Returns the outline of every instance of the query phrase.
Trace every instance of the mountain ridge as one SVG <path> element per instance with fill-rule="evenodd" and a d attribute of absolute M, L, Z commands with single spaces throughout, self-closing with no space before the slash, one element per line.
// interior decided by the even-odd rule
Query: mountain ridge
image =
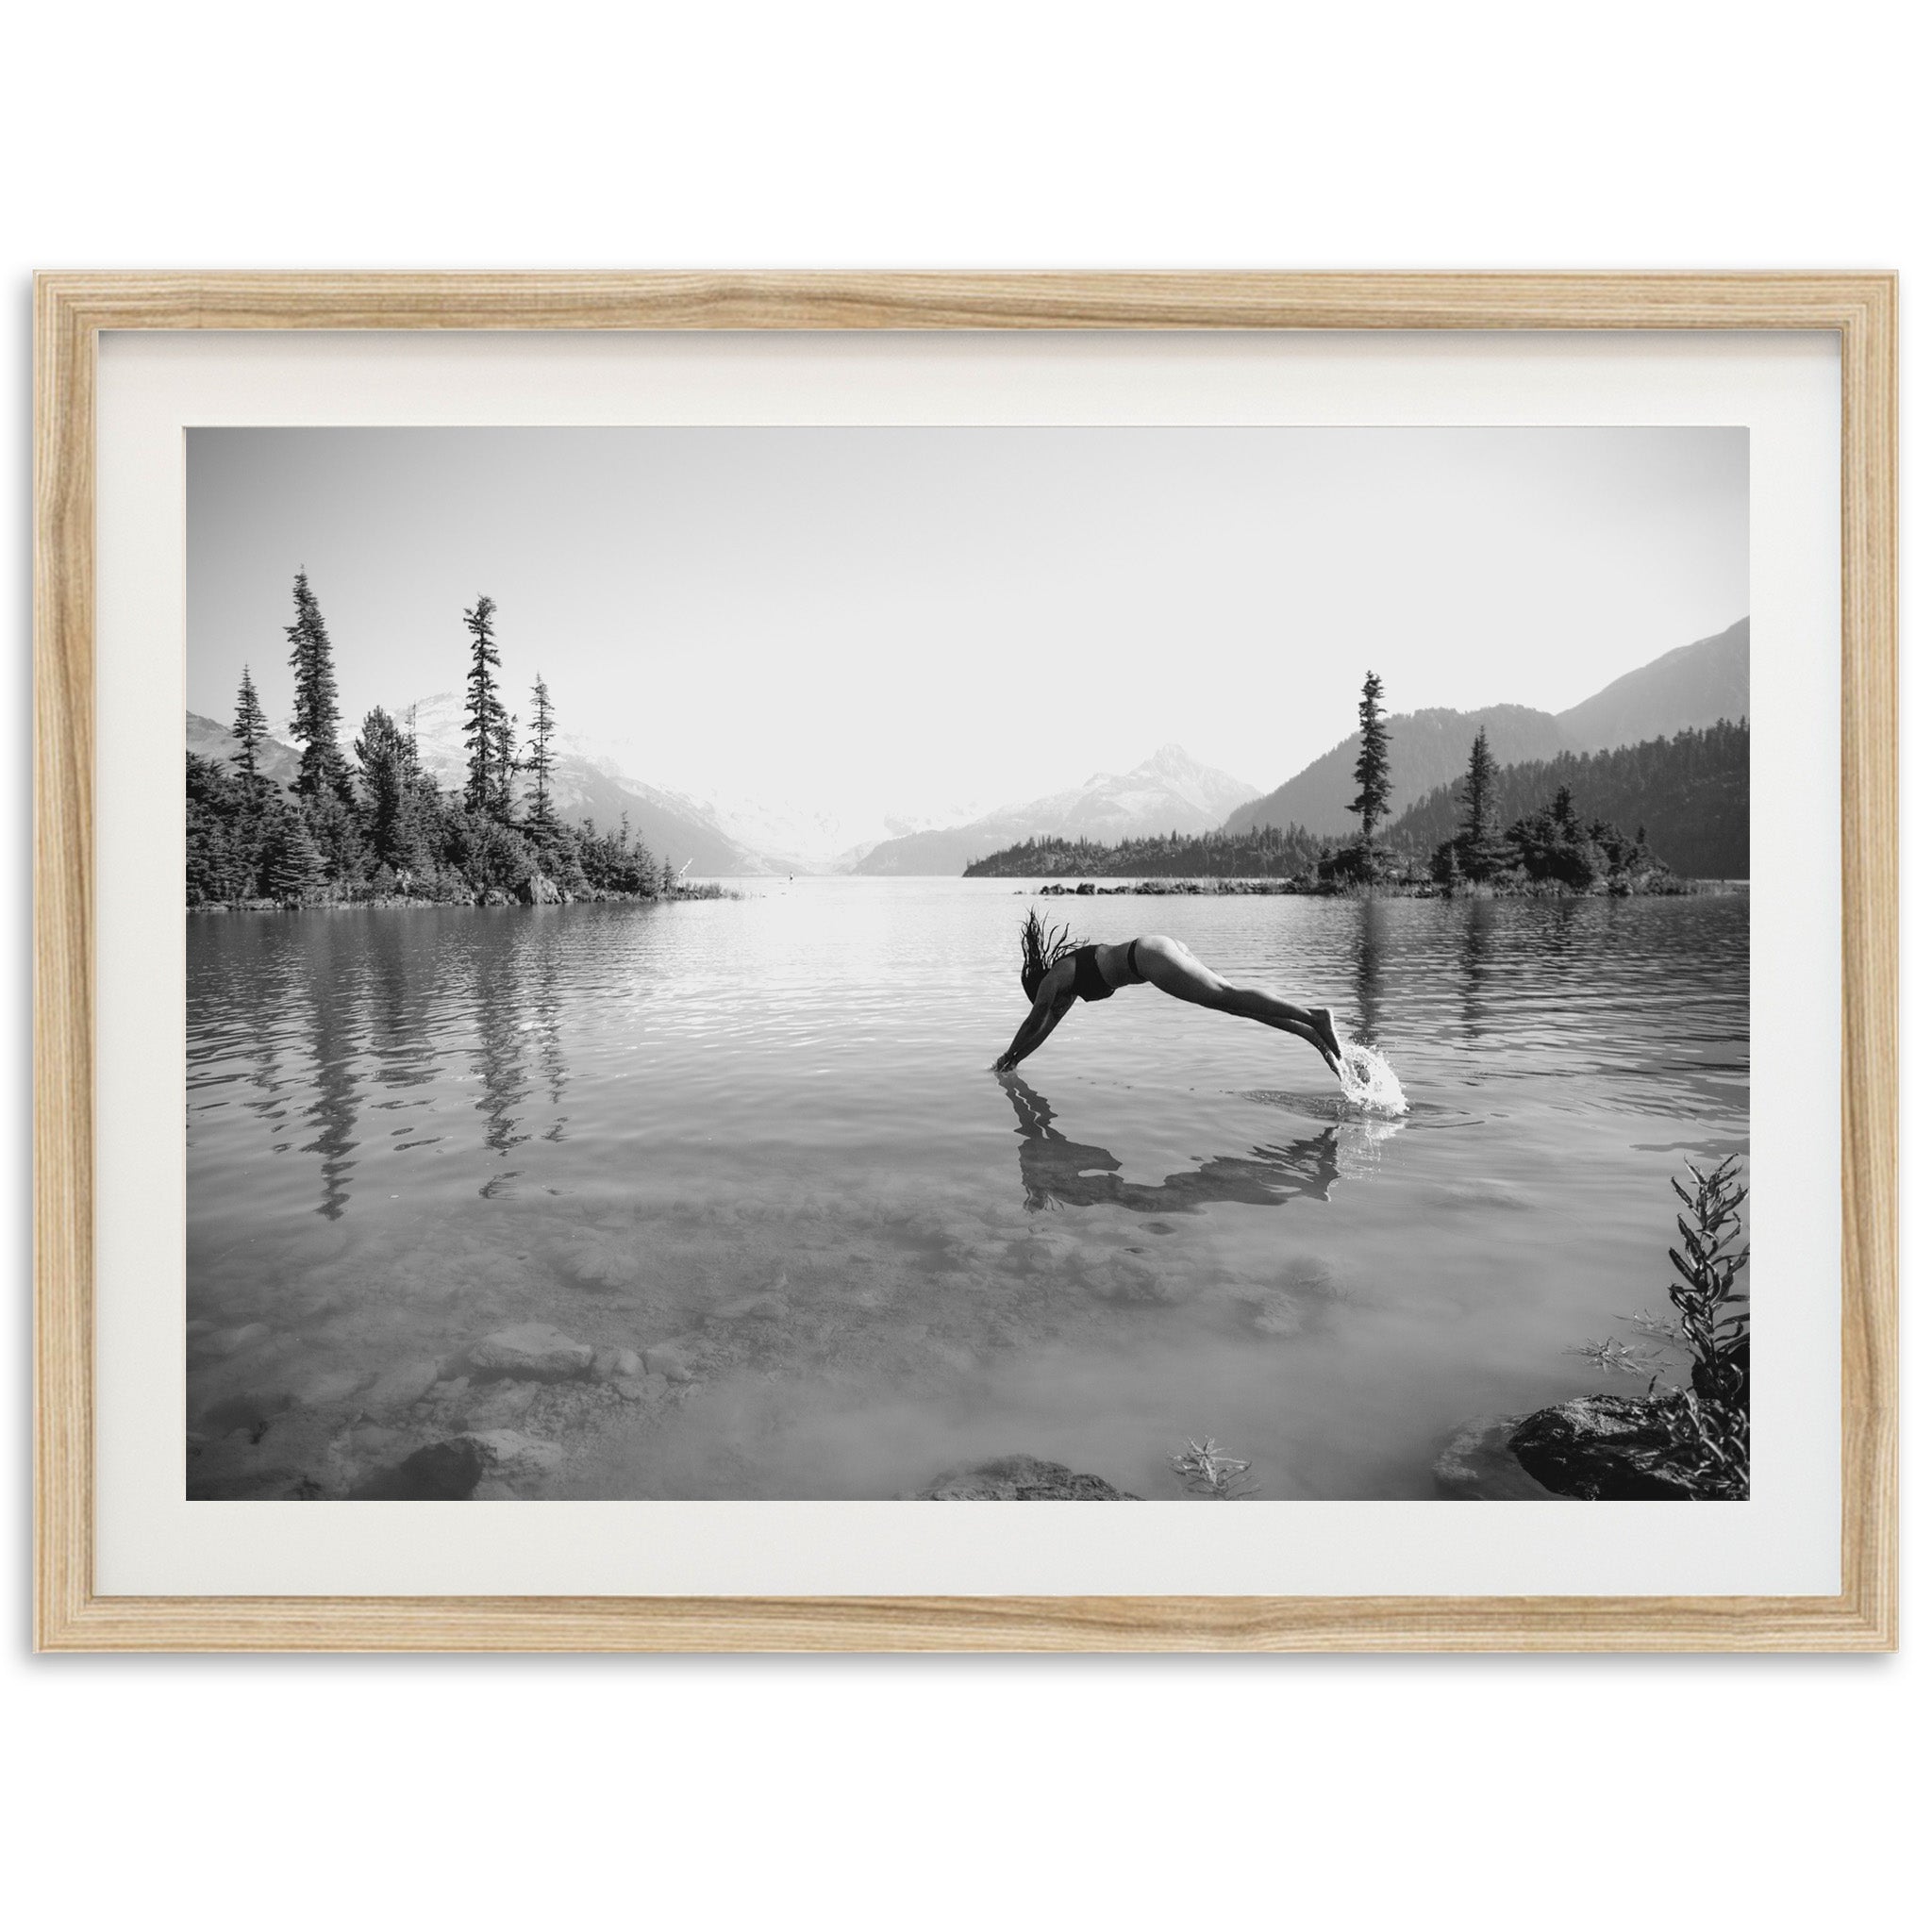
<path fill-rule="evenodd" d="M 768 875 L 786 868 L 731 840 L 701 803 L 623 774 L 611 760 L 594 758 L 566 743 L 558 756 L 551 780 L 554 808 L 566 819 L 592 819 L 608 830 L 628 815 L 632 828 L 658 858 L 690 864 L 699 875 Z M 423 768 L 445 790 L 460 790 L 468 774 L 461 734 L 463 699 L 456 692 L 438 692 L 399 709 L 397 719 L 408 725 L 412 717 Z M 187 716 L 187 750 L 231 764 L 240 747 L 229 728 L 192 710 Z M 272 732 L 258 755 L 262 772 L 280 788 L 295 777 L 300 754 Z M 343 754 L 353 758 L 354 730 L 341 738 Z M 521 779 L 519 794 L 527 795 L 528 780 Z"/>
<path fill-rule="evenodd" d="M 1174 831 L 1211 830 L 1231 807 L 1255 793 L 1253 785 L 1194 759 L 1181 745 L 1171 741 L 1125 774 L 1095 773 L 1080 785 L 994 810 L 967 824 L 929 830 L 881 842 L 858 860 L 855 869 L 865 875 L 957 875 L 972 861 L 1018 840 L 1044 835 L 1117 840 Z"/>
<path fill-rule="evenodd" d="M 1391 818 L 1466 771 L 1471 744 L 1479 726 L 1489 729 L 1491 748 L 1499 764 L 1524 764 L 1640 741 L 1749 716 L 1749 616 L 1724 631 L 1661 654 L 1560 714 L 1511 704 L 1469 710 L 1432 708 L 1389 716 Z M 1239 806 L 1224 824 L 1228 832 L 1293 824 L 1330 838 L 1347 836 L 1357 828 L 1351 804 L 1357 789 L 1353 774 L 1361 741 L 1358 732 L 1348 735 L 1268 794 Z"/>

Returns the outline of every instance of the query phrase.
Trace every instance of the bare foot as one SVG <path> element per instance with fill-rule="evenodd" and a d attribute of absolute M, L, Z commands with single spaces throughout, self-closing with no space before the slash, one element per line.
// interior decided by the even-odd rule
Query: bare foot
<path fill-rule="evenodd" d="M 1333 1073 L 1340 1078 L 1341 1071 L 1341 1044 L 1333 1024 L 1331 1010 L 1326 1008 L 1310 1008 L 1310 1018 L 1317 1036 L 1315 1043 Z"/>

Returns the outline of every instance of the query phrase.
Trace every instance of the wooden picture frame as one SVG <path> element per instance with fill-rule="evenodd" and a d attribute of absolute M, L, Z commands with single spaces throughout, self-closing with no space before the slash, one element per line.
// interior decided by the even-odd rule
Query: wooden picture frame
<path fill-rule="evenodd" d="M 1897 284 L 1883 274 L 1720 275 L 231 275 L 58 273 L 38 278 L 36 324 L 35 1492 L 38 1646 L 45 1650 L 897 1650 L 1855 1651 L 1896 1645 L 1897 1230 Z M 94 1589 L 93 1146 L 95 355 L 102 331 L 248 330 L 1693 330 L 1833 332 L 1842 350 L 1842 1541 L 1839 1594 L 1786 1597 L 956 1597 L 950 1598 L 118 1597 Z"/>

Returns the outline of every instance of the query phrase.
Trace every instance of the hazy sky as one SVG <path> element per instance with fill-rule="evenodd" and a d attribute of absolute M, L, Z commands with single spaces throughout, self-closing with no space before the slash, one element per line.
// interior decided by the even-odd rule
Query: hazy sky
<path fill-rule="evenodd" d="M 335 644 L 344 720 L 460 686 L 467 660 L 463 608 L 492 595 L 511 706 L 525 712 L 529 679 L 545 675 L 564 729 L 624 745 L 635 776 L 704 793 L 918 809 L 957 799 L 1007 802 L 1130 767 L 1165 741 L 1269 789 L 1351 730 L 1363 671 L 1381 673 L 1391 710 L 1512 701 L 1560 710 L 1661 652 L 1722 629 L 1748 612 L 1748 437 L 1738 429 L 723 428 L 573 429 L 202 429 L 189 432 L 189 707 L 225 721 L 245 660 L 274 720 L 287 715 L 291 576 L 306 566 Z"/>

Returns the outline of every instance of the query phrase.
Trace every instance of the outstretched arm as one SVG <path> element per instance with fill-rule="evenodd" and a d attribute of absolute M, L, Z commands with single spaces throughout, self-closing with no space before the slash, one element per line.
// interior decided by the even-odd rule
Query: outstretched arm
<path fill-rule="evenodd" d="M 1037 1049 L 1050 1034 L 1074 1003 L 1072 991 L 1061 990 L 1058 975 L 1051 974 L 1041 985 L 1032 1009 L 1018 1030 L 1009 1048 L 993 1065 L 993 1072 L 1008 1072 Z"/>

